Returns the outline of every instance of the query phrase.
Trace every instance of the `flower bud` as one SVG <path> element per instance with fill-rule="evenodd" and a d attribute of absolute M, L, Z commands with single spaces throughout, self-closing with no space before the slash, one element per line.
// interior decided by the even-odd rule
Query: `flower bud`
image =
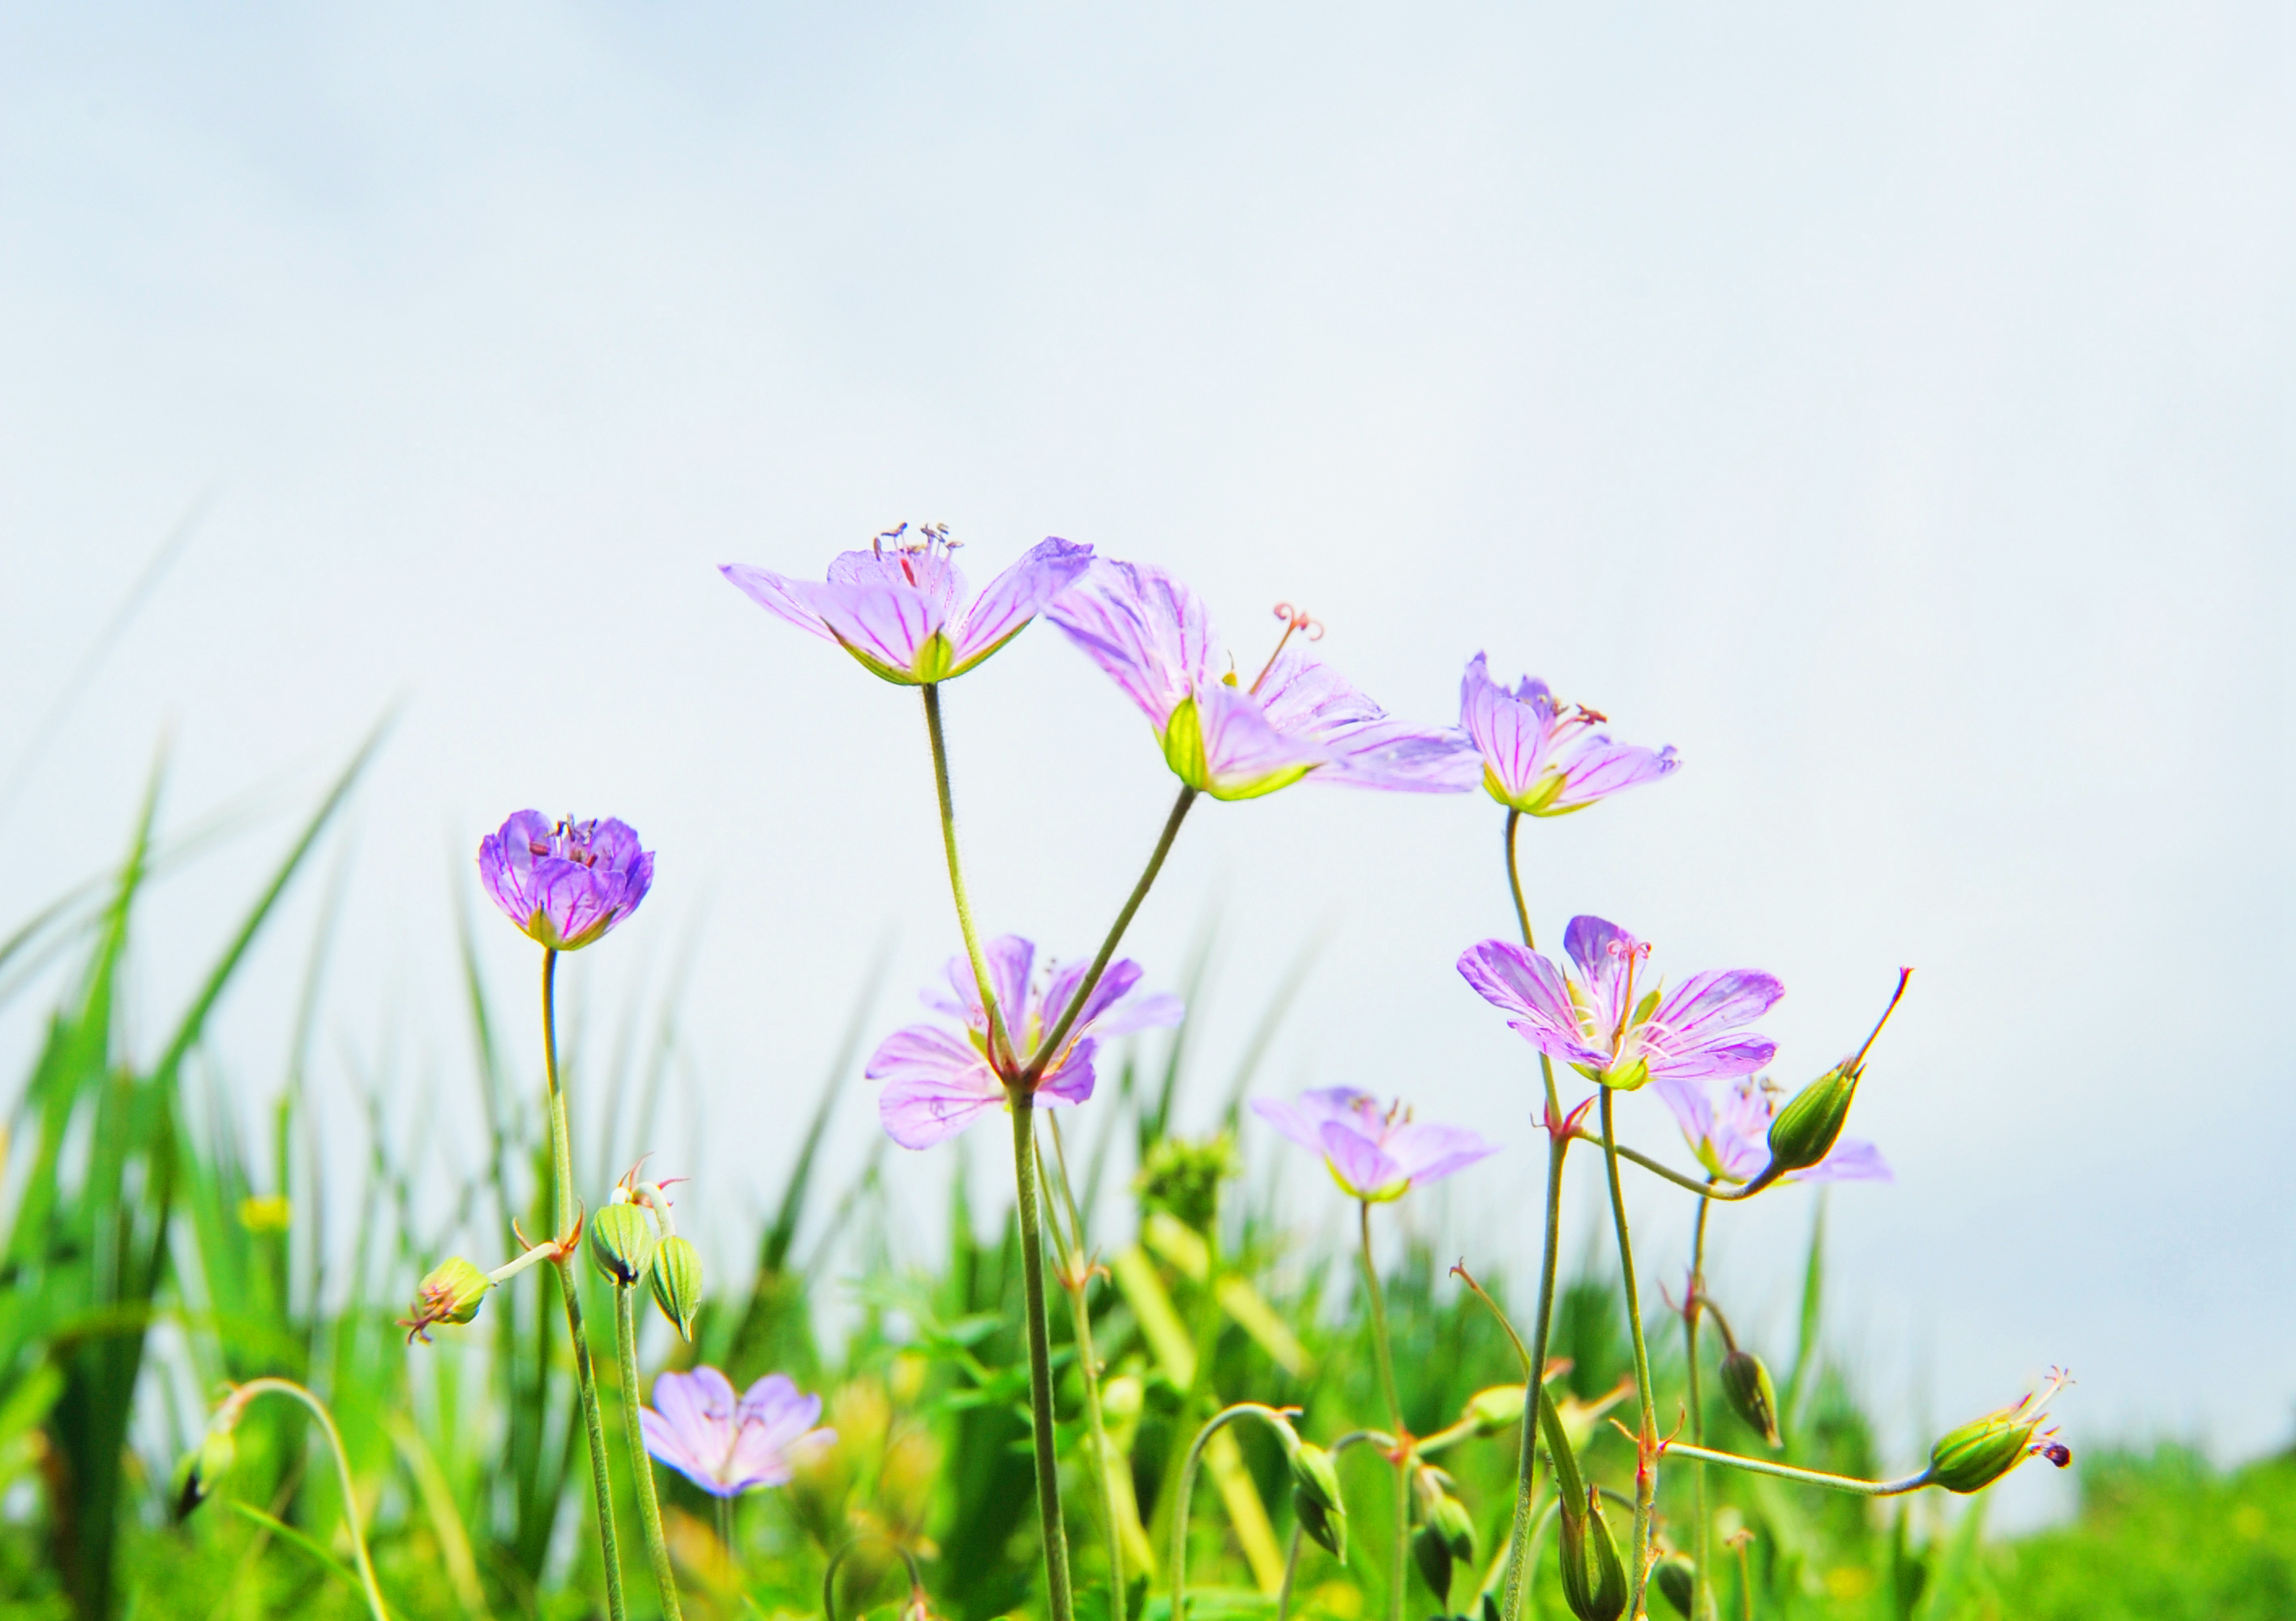
<path fill-rule="evenodd" d="M 441 1323 L 467 1324 L 476 1317 L 484 1297 L 493 1286 L 492 1278 L 463 1257 L 454 1257 L 439 1264 L 420 1282 L 414 1316 L 399 1322 L 409 1330 L 409 1341 L 418 1338 L 428 1341 L 428 1330 Z"/>
<path fill-rule="evenodd" d="M 204 1433 L 201 1444 L 178 1467 L 174 1511 L 176 1520 L 184 1519 L 205 1501 L 235 1462 L 235 1443 L 231 1424 L 219 1414 Z"/>
<path fill-rule="evenodd" d="M 1453 1551 L 1447 1540 L 1435 1523 L 1431 1520 L 1422 1525 L 1413 1535 L 1412 1550 L 1420 1572 L 1439 1603 L 1447 1607 L 1454 1562 Z"/>
<path fill-rule="evenodd" d="M 1444 1494 L 1437 1496 L 1428 1522 L 1441 1532 L 1455 1559 L 1472 1564 L 1476 1557 L 1476 1536 L 1472 1518 L 1463 1504 L 1456 1497 Z"/>
<path fill-rule="evenodd" d="M 1959 1494 L 1982 1490 L 2012 1470 L 2029 1455 L 2041 1455 L 2059 1469 L 2070 1465 L 2070 1449 L 2056 1440 L 2054 1429 L 2042 1429 L 2048 1403 L 2070 1379 L 2054 1369 L 2044 1387 L 2009 1409 L 2001 1410 L 1956 1429 L 1937 1442 L 1931 1451 L 1930 1475 L 1934 1483 Z"/>
<path fill-rule="evenodd" d="M 1694 1621 L 1693 1607 L 1696 1584 L 1696 1568 L 1689 1557 L 1674 1552 L 1657 1560 L 1652 1572 L 1652 1584 L 1673 1609 L 1685 1617 Z"/>
<path fill-rule="evenodd" d="M 657 1245 L 651 1224 L 644 1211 L 632 1203 L 617 1200 L 598 1210 L 589 1220 L 590 1254 L 600 1273 L 619 1287 L 628 1287 L 648 1274 Z"/>
<path fill-rule="evenodd" d="M 1628 1607 L 1628 1587 L 1626 1570 L 1602 1511 L 1599 1490 L 1589 1486 L 1584 1511 L 1574 1511 L 1567 1503 L 1561 1516 L 1561 1573 L 1566 1601 L 1578 1621 L 1617 1621 Z"/>
<path fill-rule="evenodd" d="M 1291 1500 L 1301 1527 L 1312 1540 L 1342 1560 L 1346 1558 L 1346 1515 L 1342 1510 L 1325 1507 L 1295 1480 Z"/>
<path fill-rule="evenodd" d="M 1861 1075 L 1860 1069 L 1849 1063 L 1831 1069 L 1808 1085 L 1780 1109 L 1769 1126 L 1767 1139 L 1771 1162 L 1759 1179 L 1766 1183 L 1790 1173 L 1816 1167 L 1832 1152 L 1847 1120 Z"/>
<path fill-rule="evenodd" d="M 1783 1445 L 1777 1421 L 1777 1402 L 1771 1376 L 1759 1357 L 1750 1351 L 1734 1348 L 1722 1359 L 1719 1369 L 1722 1388 L 1734 1410 L 1775 1451 Z"/>
<path fill-rule="evenodd" d="M 1490 1437 L 1518 1429 L 1522 1421 L 1527 1387 L 1519 1385 L 1487 1388 L 1470 1397 L 1462 1416 L 1472 1424 L 1477 1437 Z"/>
<path fill-rule="evenodd" d="M 682 1339 L 692 1342 L 693 1322 L 701 1303 L 702 1289 L 702 1265 L 695 1245 L 681 1236 L 673 1235 L 659 1241 L 650 1272 L 653 1296 L 663 1314 L 676 1326 Z"/>

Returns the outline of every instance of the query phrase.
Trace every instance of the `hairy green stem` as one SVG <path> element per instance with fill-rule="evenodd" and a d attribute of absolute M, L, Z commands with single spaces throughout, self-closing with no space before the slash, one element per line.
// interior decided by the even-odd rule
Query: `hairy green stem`
<path fill-rule="evenodd" d="M 640 1414 L 636 1326 L 631 1286 L 619 1283 L 615 1286 L 618 1351 L 627 1441 L 649 1554 L 667 1621 L 683 1621 L 674 1570 L 663 1533 L 650 1454 L 645 1444 Z"/>
<path fill-rule="evenodd" d="M 992 1063 L 1014 1061 L 1017 1057 L 1013 1040 L 995 996 L 993 984 L 980 940 L 962 871 L 953 805 L 953 794 L 937 683 L 925 683 L 921 687 L 933 765 L 940 823 L 951 890 L 964 946 L 988 1024 L 988 1040 Z"/>
<path fill-rule="evenodd" d="M 1073 1604 L 1065 1531 L 1059 1489 L 1047 1312 L 1045 1290 L 1043 1242 L 1033 1134 L 1034 1105 L 1032 1092 L 1016 1083 L 1007 1086 L 1013 1128 L 1020 1238 L 1022 1254 L 1033 1437 L 1040 1524 L 1044 1544 L 1051 1621 L 1071 1621 Z"/>
<path fill-rule="evenodd" d="M 374 1621 L 390 1621 L 375 1576 L 359 1514 L 353 1477 L 343 1442 L 328 1406 L 306 1387 L 287 1379 L 268 1376 L 254 1379 L 234 1388 L 227 1399 L 236 1408 L 242 1408 L 258 1395 L 274 1394 L 288 1396 L 308 1408 L 319 1421 L 335 1463 L 361 1584 Z"/>
<path fill-rule="evenodd" d="M 1886 1481 L 1873 1481 L 1821 1472 L 1718 1451 L 1678 1442 L 1669 1442 L 1662 1446 L 1662 1456 L 1682 1456 L 1702 1463 L 1713 1463 L 1748 1472 L 1864 1496 L 1881 1497 L 1905 1494 L 1932 1484 L 1932 1470 L 1926 1469 L 1915 1475 Z"/>
<path fill-rule="evenodd" d="M 1091 966 L 1052 1028 L 1040 1041 L 1024 1075 L 1032 1085 L 1055 1055 L 1106 970 L 1129 924 L 1158 876 L 1182 823 L 1199 794 L 1196 789 L 1184 787 L 1177 796 L 1150 859 L 1103 941 Z"/>
<path fill-rule="evenodd" d="M 1643 1615 L 1655 1492 L 1658 1439 L 1654 1397 L 1619 1164 L 1613 1117 L 1614 1091 L 1604 1085 L 1600 1093 L 1600 1113 L 1610 1191 L 1634 1355 L 1639 1411 L 1638 1453 L 1631 1556 L 1629 1617 L 1638 1621 Z"/>
<path fill-rule="evenodd" d="M 604 1431 L 593 1360 L 580 1300 L 578 1263 L 573 1252 L 559 1256 L 554 1267 L 560 1283 L 576 1365 L 578 1403 L 582 1412 L 589 1455 L 611 1621 L 625 1621 L 626 1611 Z M 572 1231 L 576 1219 L 576 1203 L 566 1105 L 556 1058 L 554 978 L 558 951 L 545 946 L 542 980 L 543 1017 L 551 1130 L 554 1216 L 559 1238 Z"/>
<path fill-rule="evenodd" d="M 1685 1337 L 1687 1396 L 1693 1444 L 1702 1445 L 1705 1441 L 1699 1347 L 1701 1317 L 1704 1304 L 1702 1265 L 1706 1229 L 1712 1201 L 1701 1199 L 1696 1210 L 1687 1294 L 1683 1308 Z M 1693 1621 L 1707 1621 L 1713 1609 L 1708 1591 L 1710 1579 L 1710 1527 L 1706 1464 L 1700 1461 L 1693 1472 Z"/>
<path fill-rule="evenodd" d="M 1394 1458 L 1396 1494 L 1394 1566 L 1390 1592 L 1389 1621 L 1401 1621 L 1408 1572 L 1409 1474 L 1412 1447 L 1403 1418 L 1393 1368 L 1388 1317 L 1374 1258 L 1370 1220 L 1371 1200 L 1359 1201 L 1362 1264 L 1371 1313 L 1377 1365 L 1397 1443 Z"/>
<path fill-rule="evenodd" d="M 1058 1188 L 1066 1214 L 1068 1238 L 1063 1241 L 1058 1219 L 1051 1223 L 1060 1262 L 1062 1285 L 1070 1298 L 1078 1357 L 1085 1388 L 1086 1412 L 1110 1569 L 1111 1621 L 1126 1621 L 1125 1568 L 1116 1497 L 1110 1476 L 1116 1459 L 1108 1442 L 1101 1399 L 1100 1370 L 1093 1340 L 1088 1298 L 1090 1273 L 1085 1262 L 1083 1231 L 1066 1164 L 1064 1145 L 1056 1116 L 1048 1115 L 1047 1121 L 1054 1146 Z"/>
<path fill-rule="evenodd" d="M 1275 1429 L 1280 1437 L 1292 1433 L 1290 1419 L 1281 1411 L 1257 1403 L 1241 1403 L 1222 1410 L 1202 1425 L 1187 1451 L 1179 1473 L 1172 1535 L 1170 1621 L 1185 1621 L 1188 1518 L 1189 1507 L 1201 1467 L 1201 1454 L 1214 1435 L 1228 1424 L 1247 1417 L 1256 1418 Z M 1371 1432 L 1355 1432 L 1332 1446 L 1334 1456 L 1352 1440 L 1373 1438 Z"/>
<path fill-rule="evenodd" d="M 1289 1539 L 1283 1572 L 1277 1596 L 1275 1616 L 1275 1621 L 1288 1621 L 1296 1577 L 1302 1540 L 1302 1527 L 1295 1520 Z"/>

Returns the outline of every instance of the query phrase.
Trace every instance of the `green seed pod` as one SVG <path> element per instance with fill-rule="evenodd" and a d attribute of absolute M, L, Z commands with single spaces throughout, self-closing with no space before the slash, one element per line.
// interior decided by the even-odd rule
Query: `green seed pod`
<path fill-rule="evenodd" d="M 692 1342 L 693 1323 L 702 1296 L 702 1266 L 696 1246 L 682 1236 L 673 1235 L 660 1240 L 655 1251 L 651 1269 L 652 1293 L 658 1306 L 685 1340 Z"/>
<path fill-rule="evenodd" d="M 1288 1461 L 1296 1493 L 1305 1494 L 1328 1513 L 1345 1515 L 1334 1461 L 1328 1452 L 1315 1444 L 1300 1441 L 1292 1449 Z"/>
<path fill-rule="evenodd" d="M 1422 1525 L 1413 1535 L 1412 1551 L 1420 1572 L 1439 1603 L 1447 1607 L 1455 1560 L 1448 1541 L 1436 1524 L 1431 1521 Z"/>
<path fill-rule="evenodd" d="M 1688 1557 L 1676 1552 L 1658 1560 L 1652 1573 L 1653 1584 L 1673 1609 L 1685 1618 L 1693 1618 L 1696 1581 L 1695 1565 Z"/>
<path fill-rule="evenodd" d="M 1521 1384 L 1488 1388 L 1476 1393 L 1467 1403 L 1461 1417 L 1472 1423 L 1476 1436 L 1489 1437 L 1518 1429 L 1522 1420 L 1527 1388 Z"/>
<path fill-rule="evenodd" d="M 1816 1166 L 1831 1153 L 1845 1126 L 1862 1072 L 1853 1064 L 1847 1063 L 1831 1069 L 1801 1090 L 1780 1109 L 1770 1124 L 1767 1138 L 1771 1162 L 1757 1180 L 1767 1183 L 1784 1175 Z"/>
<path fill-rule="evenodd" d="M 1476 1559 L 1476 1536 L 1472 1517 L 1457 1499 L 1446 1494 L 1438 1497 L 1429 1516 L 1429 1524 L 1438 1529 L 1444 1538 L 1455 1560 L 1472 1565 Z"/>
<path fill-rule="evenodd" d="M 1733 1408 L 1762 1438 L 1775 1451 L 1783 1445 L 1776 1416 L 1778 1404 L 1770 1374 L 1758 1355 L 1734 1348 L 1722 1359 L 1719 1371 L 1722 1388 Z"/>
<path fill-rule="evenodd" d="M 2055 1429 L 2041 1429 L 2049 1402 L 2070 1379 L 2060 1370 L 2052 1370 L 2047 1381 L 2013 1407 L 1998 1411 L 1952 1430 L 1931 1448 L 1930 1478 L 1951 1492 L 1966 1494 L 1985 1488 L 2016 1467 L 2028 1455 L 2039 1454 L 2061 1470 L 2071 1461 L 2070 1449 L 2054 1439 Z"/>
<path fill-rule="evenodd" d="M 235 1442 L 230 1425 L 212 1422 L 203 1436 L 200 1445 L 178 1465 L 174 1511 L 178 1521 L 187 1518 L 214 1490 L 235 1462 Z"/>
<path fill-rule="evenodd" d="M 409 1339 L 428 1338 L 427 1329 L 442 1323 L 466 1324 L 477 1316 L 481 1302 L 493 1285 L 492 1278 L 463 1257 L 454 1257 L 439 1264 L 421 1281 L 413 1316 L 400 1323 L 410 1330 Z"/>
<path fill-rule="evenodd" d="M 1346 1515 L 1342 1510 L 1326 1507 L 1296 1482 L 1292 1494 L 1292 1506 L 1302 1528 L 1309 1537 L 1337 1558 L 1344 1560 L 1346 1556 Z"/>
<path fill-rule="evenodd" d="M 1625 1568 L 1602 1511 L 1599 1490 L 1589 1486 L 1585 1511 L 1574 1511 L 1567 1507 L 1561 1516 L 1561 1572 L 1566 1601 L 1578 1621 L 1618 1621 L 1628 1605 L 1628 1585 Z"/>
<path fill-rule="evenodd" d="M 644 1212 L 631 1203 L 613 1202 L 596 1211 L 588 1223 L 591 1257 L 603 1275 L 619 1287 L 629 1287 L 649 1274 L 657 1244 L 652 1225 Z"/>

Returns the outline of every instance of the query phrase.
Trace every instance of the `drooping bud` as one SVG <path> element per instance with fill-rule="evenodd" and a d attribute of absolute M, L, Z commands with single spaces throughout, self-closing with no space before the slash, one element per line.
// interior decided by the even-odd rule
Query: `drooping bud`
<path fill-rule="evenodd" d="M 1472 1424 L 1475 1436 L 1487 1437 L 1518 1429 L 1522 1421 L 1527 1387 L 1519 1385 L 1487 1388 L 1470 1397 L 1462 1416 Z"/>
<path fill-rule="evenodd" d="M 652 1292 L 660 1309 L 690 1344 L 702 1292 L 702 1267 L 697 1248 L 683 1236 L 672 1235 L 659 1241 L 651 1266 Z"/>
<path fill-rule="evenodd" d="M 2042 1429 L 2048 1402 L 2070 1379 L 2055 1370 L 2043 1387 L 2010 1409 L 2001 1410 L 1954 1429 L 1936 1443 L 1931 1451 L 1930 1477 L 1937 1484 L 1956 1494 L 1975 1493 L 2000 1479 L 2030 1455 L 2041 1455 L 2060 1470 L 2071 1462 L 2070 1449 L 2056 1440 L 2054 1429 Z"/>
<path fill-rule="evenodd" d="M 1346 1516 L 1334 1461 L 1327 1450 L 1302 1439 L 1289 1448 L 1288 1462 L 1292 1483 L 1292 1503 L 1302 1527 L 1311 1538 L 1338 1558 L 1345 1559 Z"/>
<path fill-rule="evenodd" d="M 1426 1486 L 1423 1505 L 1424 1520 L 1414 1543 L 1414 1554 L 1432 1592 L 1447 1603 L 1450 1579 L 1456 1564 L 1474 1565 L 1477 1543 L 1472 1518 L 1463 1504 L 1439 1486 L 1430 1475 L 1422 1474 Z"/>
<path fill-rule="evenodd" d="M 1652 1572 L 1652 1583 L 1672 1608 L 1689 1621 L 1694 1621 L 1693 1605 L 1695 1598 L 1696 1568 L 1693 1560 L 1681 1553 L 1673 1553 L 1658 1560 Z"/>
<path fill-rule="evenodd" d="M 1734 1348 L 1722 1359 L 1719 1369 L 1722 1388 L 1734 1410 L 1775 1451 L 1783 1445 L 1776 1416 L 1778 1405 L 1771 1376 L 1760 1358 L 1752 1352 Z"/>
<path fill-rule="evenodd" d="M 1625 1568 L 1603 1513 L 1599 1490 L 1588 1486 L 1585 1510 L 1576 1511 L 1567 1506 L 1561 1516 L 1561 1574 L 1567 1603 L 1578 1621 L 1618 1621 L 1628 1603 L 1628 1585 Z"/>
<path fill-rule="evenodd" d="M 1412 1546 L 1414 1560 L 1424 1580 L 1439 1602 L 1447 1607 L 1453 1572 L 1454 1556 L 1447 1540 L 1433 1522 L 1430 1521 L 1420 1526 L 1413 1536 Z"/>
<path fill-rule="evenodd" d="M 176 1488 L 174 1498 L 174 1517 L 179 1521 L 186 1518 L 209 1497 L 235 1462 L 235 1442 L 231 1423 L 221 1412 L 204 1432 L 201 1445 L 178 1465 Z"/>
<path fill-rule="evenodd" d="M 1292 1494 L 1292 1505 L 1301 1527 L 1310 1538 L 1343 1561 L 1346 1555 L 1346 1517 L 1344 1512 L 1325 1509 L 1296 1485 Z"/>
<path fill-rule="evenodd" d="M 428 1330 L 443 1323 L 466 1324 L 475 1319 L 484 1297 L 493 1286 L 493 1279 L 467 1260 L 456 1256 L 439 1264 L 421 1281 L 413 1316 L 399 1322 L 409 1330 L 409 1341 L 429 1339 Z"/>
<path fill-rule="evenodd" d="M 603 1276 L 619 1287 L 629 1287 L 648 1275 L 657 1245 L 652 1224 L 643 1209 L 619 1198 L 593 1215 L 589 1227 L 591 1257 Z"/>

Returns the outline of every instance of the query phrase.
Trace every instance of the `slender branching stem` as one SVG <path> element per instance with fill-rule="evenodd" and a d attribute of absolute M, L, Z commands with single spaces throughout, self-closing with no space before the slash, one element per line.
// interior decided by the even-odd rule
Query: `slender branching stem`
<path fill-rule="evenodd" d="M 1275 1621 L 1288 1621 L 1301 1548 L 1302 1528 L 1296 1519 L 1290 1535 L 1283 1573 L 1277 1595 Z"/>
<path fill-rule="evenodd" d="M 1187 1451 L 1179 1473 L 1172 1533 L 1170 1621 L 1185 1621 L 1188 1521 L 1189 1507 L 1200 1470 L 1202 1453 L 1213 1437 L 1226 1425 L 1245 1418 L 1257 1418 L 1276 1430 L 1280 1437 L 1292 1434 L 1290 1418 L 1284 1412 L 1257 1403 L 1239 1403 L 1214 1414 L 1200 1429 Z M 1355 1432 L 1332 1446 L 1334 1455 L 1353 1439 L 1387 1439 L 1370 1432 Z"/>
<path fill-rule="evenodd" d="M 1516 838 L 1522 813 L 1510 807 L 1505 825 L 1504 844 L 1508 880 L 1524 946 L 1528 950 L 1536 950 L 1534 933 L 1520 877 Z"/>
<path fill-rule="evenodd" d="M 1927 1469 L 1917 1474 L 1892 1480 L 1874 1481 L 1825 1473 L 1713 1450 L 1677 1441 L 1665 1443 L 1661 1448 L 1664 1457 L 1682 1456 L 1702 1463 L 1712 1463 L 1744 1471 L 1869 1497 L 1901 1495 L 1931 1485 L 1932 1471 Z"/>
<path fill-rule="evenodd" d="M 1679 1172 L 1624 1144 L 1616 1144 L 1614 1151 L 1620 1159 L 1628 1161 L 1710 1202 L 1736 1202 L 1754 1196 L 1774 1183 L 1751 1183 L 1727 1188 L 1712 1180 L 1702 1181 Z M 1572 1134 L 1574 1139 L 1599 1146 L 1603 1143 L 1601 1136 L 1580 1128 Z"/>
<path fill-rule="evenodd" d="M 1038 1044 L 1023 1077 L 1032 1085 L 1055 1055 L 1104 974 L 1130 923 L 1158 876 L 1182 823 L 1199 794 L 1194 788 L 1184 787 L 1177 796 L 1150 859 L 1103 941 L 1090 967 L 1052 1028 Z"/>
<path fill-rule="evenodd" d="M 262 1394 L 286 1396 L 302 1404 L 318 1420 L 336 1467 L 358 1575 L 373 1621 L 390 1621 L 375 1576 L 360 1518 L 354 1480 L 343 1442 L 328 1406 L 305 1386 L 287 1379 L 266 1376 L 251 1379 L 234 1388 L 227 1400 L 240 1409 Z"/>
<path fill-rule="evenodd" d="M 582 1412 L 589 1456 L 611 1621 L 625 1621 L 626 1610 L 604 1431 L 593 1357 L 581 1307 L 579 1267 L 574 1252 L 561 1253 L 555 1264 L 575 1360 L 578 1403 Z M 542 979 L 542 1002 L 552 1151 L 554 1221 L 561 1239 L 573 1230 L 577 1218 L 567 1110 L 556 1059 L 554 979 L 558 951 L 545 947 Z"/>
<path fill-rule="evenodd" d="M 1696 1210 L 1687 1294 L 1683 1308 L 1686 1355 L 1688 1407 L 1693 1443 L 1702 1446 L 1705 1441 L 1699 1348 L 1701 1317 L 1704 1306 L 1703 1252 L 1710 1200 L 1701 1199 Z M 1709 1595 L 1710 1574 L 1710 1521 L 1706 1464 L 1700 1461 L 1693 1470 L 1693 1597 L 1691 1621 L 1707 1621 L 1712 1609 Z"/>
<path fill-rule="evenodd" d="M 674 1568 L 663 1533 L 651 1459 L 645 1444 L 641 1419 L 633 1292 L 631 1286 L 619 1283 L 615 1287 L 618 1352 L 627 1446 L 647 1547 L 667 1621 L 683 1621 Z"/>
<path fill-rule="evenodd" d="M 1377 1363 L 1391 1423 L 1398 1443 L 1393 1451 L 1396 1497 L 1394 1562 L 1390 1592 L 1389 1621 L 1401 1621 L 1407 1578 L 1409 1487 L 1412 1446 L 1404 1421 L 1394 1373 L 1388 1317 L 1373 1253 L 1369 1199 L 1359 1201 L 1362 1263 L 1370 1309 Z"/>
<path fill-rule="evenodd" d="M 1084 1381 L 1086 1412 L 1109 1561 L 1111 1621 L 1126 1621 L 1126 1585 L 1121 1530 L 1111 1472 L 1118 1463 L 1107 1437 L 1101 1397 L 1099 1365 L 1093 1339 L 1088 1296 L 1091 1271 L 1086 1257 L 1083 1230 L 1066 1163 L 1064 1145 L 1056 1115 L 1046 1116 L 1054 1144 L 1058 1188 L 1066 1215 L 1068 1235 L 1063 1241 L 1058 1219 L 1051 1223 L 1061 1265 L 1061 1281 L 1070 1298 L 1078 1363 Z"/>
<path fill-rule="evenodd" d="M 1659 1443 L 1654 1398 L 1616 1144 L 1613 1089 L 1604 1085 L 1600 1093 L 1600 1113 L 1610 1191 L 1633 1350 L 1639 1409 L 1638 1449 L 1631 1558 L 1629 1617 L 1642 1617 L 1648 1568 Z"/>
<path fill-rule="evenodd" d="M 925 683 L 921 687 L 933 764 L 940 824 L 952 894 L 964 946 L 988 1020 L 992 1062 L 1007 1064 L 1017 1061 L 1015 1047 L 995 995 L 963 875 L 955 827 L 951 782 L 937 683 Z"/>
<path fill-rule="evenodd" d="M 1033 1133 L 1034 1104 L 1032 1093 L 1017 1083 L 1007 1088 L 1013 1129 L 1020 1237 L 1022 1254 L 1033 1436 L 1038 1506 L 1047 1579 L 1051 1621 L 1070 1621 L 1074 1607 L 1058 1478 L 1047 1311 L 1044 1274 L 1044 1247 Z"/>

